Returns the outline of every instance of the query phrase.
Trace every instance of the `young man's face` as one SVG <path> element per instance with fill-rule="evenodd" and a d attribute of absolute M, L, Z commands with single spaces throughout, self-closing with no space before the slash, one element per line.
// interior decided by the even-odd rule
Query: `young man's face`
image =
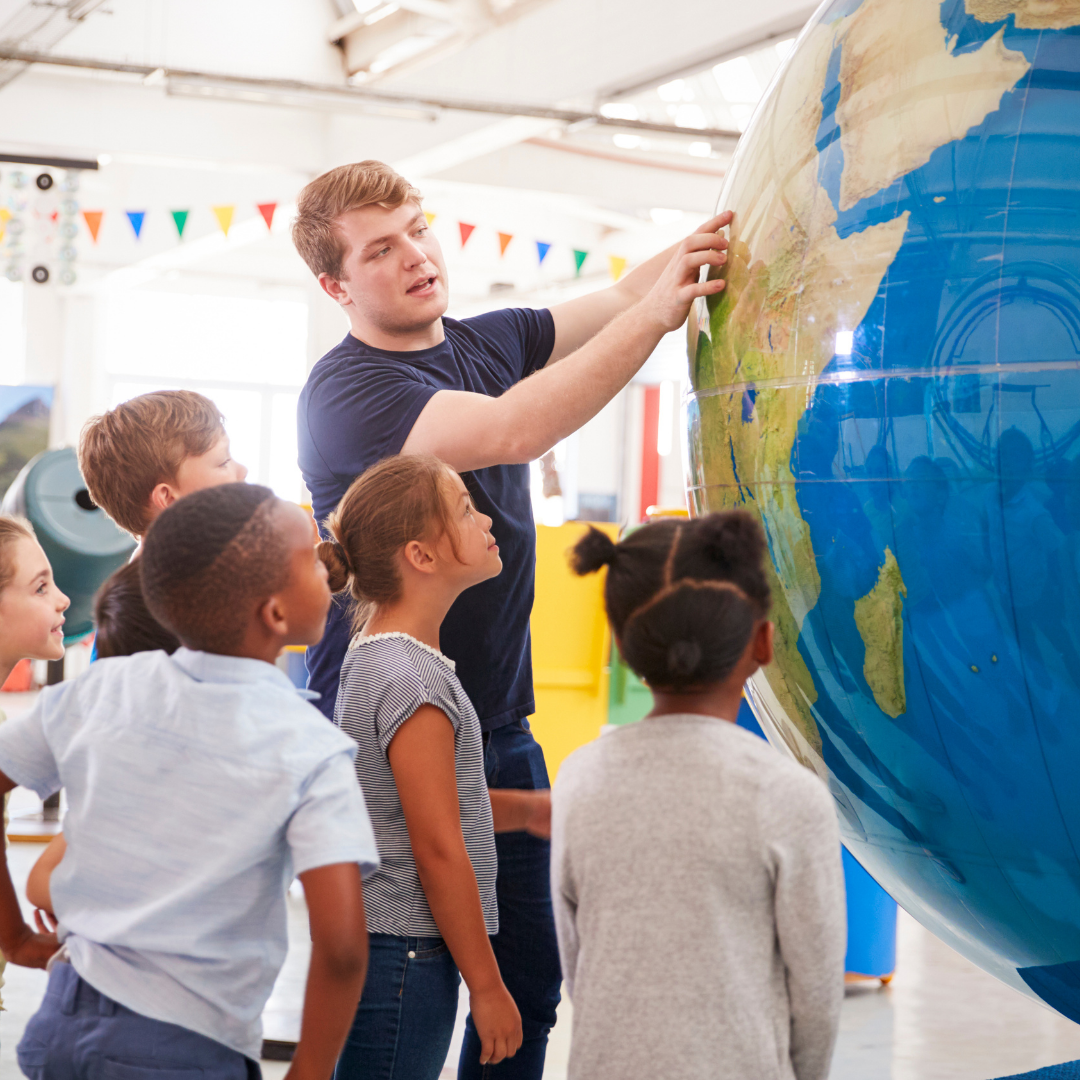
<path fill-rule="evenodd" d="M 426 329 L 444 314 L 448 301 L 446 269 L 440 245 L 432 233 L 419 204 L 411 200 L 394 209 L 372 206 L 348 212 L 339 219 L 339 227 L 346 243 L 342 281 L 320 274 L 320 282 L 329 295 L 345 308 L 355 329 L 366 324 L 385 334 L 406 334 Z"/>

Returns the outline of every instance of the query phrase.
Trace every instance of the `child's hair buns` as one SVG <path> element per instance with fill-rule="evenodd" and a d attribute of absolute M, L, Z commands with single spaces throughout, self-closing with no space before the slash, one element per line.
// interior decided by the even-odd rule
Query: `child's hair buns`
<path fill-rule="evenodd" d="M 611 564 L 617 552 L 617 546 L 608 534 L 590 525 L 588 532 L 575 545 L 571 553 L 571 566 L 576 574 L 583 575 L 597 571 L 603 567 Z"/>
<path fill-rule="evenodd" d="M 687 521 L 662 520 L 635 530 L 617 544 L 601 531 L 591 528 L 573 549 L 571 563 L 577 574 L 587 574 L 608 566 L 604 603 L 619 647 L 629 667 L 654 688 L 679 692 L 719 682 L 728 677 L 741 659 L 759 621 L 767 616 L 771 597 L 764 566 L 766 543 L 761 526 L 744 511 L 727 511 Z"/>
<path fill-rule="evenodd" d="M 320 542 L 317 546 L 317 555 L 327 567 L 328 573 L 328 585 L 332 593 L 342 592 L 347 586 L 352 573 L 349 563 L 347 552 L 336 539 L 331 539 Z"/>

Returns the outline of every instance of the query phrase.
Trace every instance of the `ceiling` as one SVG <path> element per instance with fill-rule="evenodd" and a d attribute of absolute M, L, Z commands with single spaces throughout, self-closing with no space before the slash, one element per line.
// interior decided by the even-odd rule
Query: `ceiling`
<path fill-rule="evenodd" d="M 480 302 L 495 287 L 519 295 L 596 286 L 612 253 L 634 261 L 677 235 L 714 206 L 738 133 L 794 36 L 816 5 L 801 0 L 467 0 L 66 0 L 44 8 L 37 0 L 0 0 L 0 55 L 57 57 L 76 66 L 0 61 L 0 153 L 101 159 L 100 171 L 83 173 L 79 203 L 107 213 L 98 244 L 79 238 L 80 283 L 132 282 L 131 265 L 143 267 L 142 278 L 250 278 L 269 286 L 297 286 L 307 275 L 287 244 L 287 208 L 307 178 L 341 162 L 373 156 L 395 164 L 422 188 L 442 236 L 462 302 Z M 225 203 L 238 207 L 228 242 L 221 234 L 208 207 Z M 181 252 L 167 209 L 193 207 Z M 272 233 L 263 226 L 253 206 L 271 200 L 284 207 Z M 136 240 L 122 212 L 146 209 L 146 231 Z M 579 279 L 570 254 L 575 247 L 591 251 Z M 457 221 L 477 224 L 477 233 L 462 247 Z M 495 239 L 499 231 L 516 237 L 502 255 Z M 548 258 L 538 261 L 537 240 L 554 245 Z"/>

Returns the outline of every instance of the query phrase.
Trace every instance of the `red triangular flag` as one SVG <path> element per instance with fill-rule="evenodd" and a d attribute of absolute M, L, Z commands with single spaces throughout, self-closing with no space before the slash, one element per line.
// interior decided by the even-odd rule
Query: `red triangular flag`
<path fill-rule="evenodd" d="M 272 230 L 272 225 L 277 203 L 275 202 L 256 204 L 258 210 L 266 223 L 268 230 Z"/>
<path fill-rule="evenodd" d="M 513 234 L 499 232 L 498 234 L 500 249 L 500 256 L 504 255 L 509 244 L 513 238 Z"/>
<path fill-rule="evenodd" d="M 461 246 L 464 247 L 476 226 L 471 224 L 465 223 L 458 221 L 461 240 Z"/>
<path fill-rule="evenodd" d="M 90 232 L 93 242 L 96 244 L 103 216 L 103 211 L 95 211 L 83 210 L 82 215 L 87 227 Z"/>

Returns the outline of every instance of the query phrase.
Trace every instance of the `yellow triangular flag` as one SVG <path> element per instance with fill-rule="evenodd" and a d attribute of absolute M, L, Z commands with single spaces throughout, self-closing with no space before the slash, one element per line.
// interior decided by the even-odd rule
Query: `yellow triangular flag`
<path fill-rule="evenodd" d="M 627 264 L 627 259 L 619 256 L 609 255 L 609 269 L 611 276 L 614 281 L 618 281 L 625 269 Z"/>
<path fill-rule="evenodd" d="M 212 206 L 211 208 L 223 233 L 227 237 L 232 221 L 235 208 L 235 205 Z"/>
<path fill-rule="evenodd" d="M 437 215 L 432 212 L 423 212 L 429 227 L 435 219 Z"/>
<path fill-rule="evenodd" d="M 0 240 L 2 240 L 4 236 L 7 223 L 13 215 L 7 208 L 0 208 Z"/>

